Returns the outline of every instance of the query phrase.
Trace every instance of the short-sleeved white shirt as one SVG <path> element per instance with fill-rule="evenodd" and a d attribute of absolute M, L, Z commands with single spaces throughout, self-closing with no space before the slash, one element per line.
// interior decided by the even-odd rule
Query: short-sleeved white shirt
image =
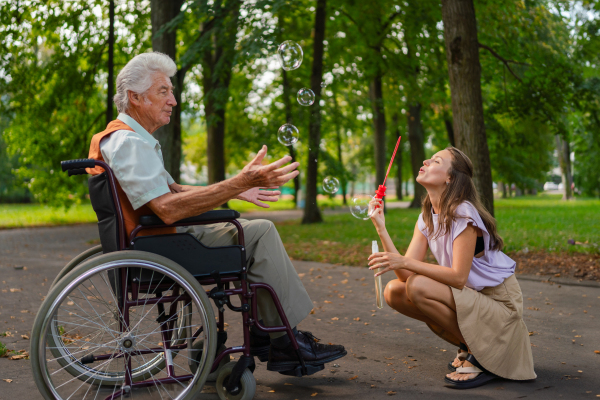
<path fill-rule="evenodd" d="M 129 200 L 134 210 L 139 208 L 153 199 L 171 192 L 169 187 L 174 181 L 165 168 L 160 143 L 135 120 L 127 114 L 120 113 L 117 118 L 134 130 L 119 130 L 102 139 L 100 143 L 100 149 L 104 159 L 113 171 L 118 181 Z"/>
<path fill-rule="evenodd" d="M 453 222 L 450 231 L 445 235 L 437 237 L 435 240 L 431 240 L 421 212 L 418 219 L 418 228 L 427 238 L 429 246 L 439 265 L 452 268 L 453 248 L 453 242 L 466 228 L 469 223 L 482 230 L 484 241 L 484 255 L 478 258 L 474 257 L 466 286 L 478 291 L 486 287 L 494 287 L 500 284 L 507 278 L 514 274 L 516 262 L 501 251 L 490 250 L 490 236 L 476 208 L 469 202 L 464 202 L 455 209 L 457 217 Z M 438 215 L 434 214 L 432 209 L 434 232 L 438 229 Z"/>

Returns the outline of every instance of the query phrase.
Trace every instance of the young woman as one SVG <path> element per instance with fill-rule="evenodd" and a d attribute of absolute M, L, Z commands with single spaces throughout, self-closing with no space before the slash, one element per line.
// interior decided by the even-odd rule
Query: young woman
<path fill-rule="evenodd" d="M 521 290 L 514 273 L 516 263 L 502 252 L 503 242 L 496 229 L 496 221 L 481 203 L 472 179 L 473 165 L 469 158 L 457 148 L 449 147 L 424 162 L 416 181 L 427 189 L 427 194 L 422 203 L 422 211 L 415 226 L 413 237 L 405 255 L 399 253 L 386 230 L 383 209 L 379 199 L 371 202 L 375 209 L 371 217 L 386 251 L 370 255 L 369 262 L 370 269 L 382 268 L 376 276 L 393 270 L 398 279 L 390 281 L 385 289 L 385 298 L 388 305 L 406 316 L 425 322 L 434 332 L 447 341 L 459 346 L 458 355 L 448 366 L 453 372 L 445 376 L 446 385 L 458 388 L 470 388 L 479 386 L 497 377 L 516 380 L 536 379 L 527 327 L 522 319 L 523 303 Z M 439 265 L 423 263 L 428 247 L 432 252 Z"/>

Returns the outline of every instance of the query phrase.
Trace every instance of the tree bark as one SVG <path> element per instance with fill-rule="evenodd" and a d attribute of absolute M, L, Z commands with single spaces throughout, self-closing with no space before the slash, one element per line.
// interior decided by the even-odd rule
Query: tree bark
<path fill-rule="evenodd" d="M 507 198 L 507 186 L 505 182 L 500 182 L 501 187 L 502 191 L 502 198 L 505 199 Z"/>
<path fill-rule="evenodd" d="M 347 205 L 347 184 L 344 165 L 343 161 L 342 148 L 342 142 L 344 131 L 343 116 L 339 108 L 337 97 L 337 93 L 334 93 L 333 100 L 334 107 L 335 113 L 336 131 L 337 147 L 337 152 L 339 165 L 342 172 L 341 176 L 339 178 L 340 183 L 342 192 L 343 205 Z"/>
<path fill-rule="evenodd" d="M 454 135 L 457 148 L 463 151 L 473 162 L 474 170 L 474 182 L 484 205 L 493 216 L 494 214 L 492 177 L 490 160 L 484 121 L 480 76 L 481 71 L 475 11 L 473 0 L 442 0 L 442 15 L 452 103 Z"/>
<path fill-rule="evenodd" d="M 385 111 L 383 99 L 382 74 L 378 67 L 378 69 L 370 84 L 369 92 L 373 114 L 374 142 L 374 152 L 376 171 L 376 179 L 374 191 L 378 189 L 378 185 L 382 185 L 385 178 L 387 161 L 386 146 L 386 128 Z"/>
<path fill-rule="evenodd" d="M 569 200 L 573 198 L 573 194 L 571 185 L 573 181 L 571 171 L 570 148 L 568 140 L 564 140 L 560 135 L 556 135 L 556 144 L 559 161 L 561 172 L 561 177 L 564 188 L 563 196 L 562 200 Z"/>
<path fill-rule="evenodd" d="M 396 189 L 396 195 L 398 201 L 403 200 L 402 185 L 402 165 L 403 161 L 402 152 L 402 143 L 400 143 L 396 156 L 395 161 L 397 166 Z M 399 121 L 399 117 L 398 113 L 394 113 L 393 117 L 394 127 L 395 125 L 396 141 L 400 136 Z"/>
<path fill-rule="evenodd" d="M 171 80 L 174 87 L 174 95 L 178 104 L 173 108 L 170 123 L 158 129 L 153 135 L 158 140 L 160 144 L 163 156 L 165 169 L 169 172 L 175 181 L 179 183 L 180 177 L 181 151 L 181 93 L 185 72 L 178 72 Z M 168 30 L 159 35 L 156 34 L 162 27 L 178 15 L 182 6 L 183 0 L 151 0 L 152 45 L 153 50 L 164 53 L 176 61 L 176 39 L 177 29 Z"/>
<path fill-rule="evenodd" d="M 114 118 L 113 108 L 114 84 L 114 13 L 115 11 L 114 0 L 109 0 L 109 33 L 108 46 L 109 44 L 108 53 L 108 67 L 107 90 L 106 113 L 106 124 L 108 125 Z"/>
<path fill-rule="evenodd" d="M 415 103 L 409 106 L 409 111 L 407 116 L 408 120 L 408 131 L 411 150 L 411 165 L 413 174 L 414 192 L 414 197 L 409 207 L 412 208 L 420 208 L 422 199 L 426 192 L 425 188 L 415 181 L 425 158 L 424 141 L 424 134 L 421 119 L 421 109 L 422 107 L 420 103 Z"/>
<path fill-rule="evenodd" d="M 287 75 L 287 71 L 282 69 L 283 87 L 283 93 L 286 121 L 287 123 L 291 124 L 293 123 L 292 112 L 292 105 L 289 81 Z M 294 187 L 294 208 L 298 207 L 298 192 L 300 189 L 300 173 L 293 179 Z M 291 161 L 292 163 L 296 161 L 296 153 L 292 144 L 291 146 L 287 146 L 289 150 L 290 155 L 292 159 Z"/>
<path fill-rule="evenodd" d="M 225 180 L 226 164 L 225 156 L 226 108 L 229 97 L 229 87 L 231 79 L 235 50 L 236 37 L 241 3 L 236 1 L 222 6 L 232 8 L 219 10 L 217 18 L 221 19 L 218 24 L 219 28 L 212 29 L 208 34 L 210 38 L 210 45 L 205 46 L 201 59 L 202 65 L 205 114 L 207 129 L 207 151 L 208 183 L 211 184 Z M 209 29 L 203 25 L 202 30 Z"/>
<path fill-rule="evenodd" d="M 306 199 L 302 224 L 322 222 L 322 217 L 317 204 L 317 172 L 321 133 L 321 108 L 320 104 L 323 63 L 325 29 L 326 23 L 326 0 L 317 0 L 315 22 L 313 49 L 313 62 L 311 76 L 311 88 L 315 95 L 315 103 L 311 108 L 311 112 L 309 124 L 309 146 L 306 181 Z"/>
<path fill-rule="evenodd" d="M 451 119 L 449 118 L 445 118 L 444 121 L 448 137 L 449 142 L 451 146 L 455 147 L 455 142 L 453 124 Z"/>

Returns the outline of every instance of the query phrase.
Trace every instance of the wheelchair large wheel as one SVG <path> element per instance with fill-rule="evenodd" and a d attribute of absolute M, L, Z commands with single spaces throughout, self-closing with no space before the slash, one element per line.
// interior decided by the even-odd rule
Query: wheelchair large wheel
<path fill-rule="evenodd" d="M 35 381 L 45 399 L 102 398 L 118 398 L 131 395 L 135 398 L 163 398 L 187 400 L 193 398 L 203 387 L 213 362 L 217 340 L 215 319 L 211 304 L 203 288 L 191 274 L 175 262 L 151 253 L 136 251 L 120 251 L 92 258 L 79 265 L 57 282 L 42 304 L 33 326 L 30 357 Z M 203 340 L 204 346 L 202 359 L 194 360 L 193 340 Z M 200 364 L 194 374 L 190 372 L 189 365 L 194 362 Z M 161 372 L 160 364 L 167 364 Z M 177 352 L 177 360 L 172 356 Z"/>
<path fill-rule="evenodd" d="M 59 280 L 67 274 L 74 268 L 78 265 L 91 258 L 96 257 L 103 254 L 102 245 L 97 245 L 85 251 L 78 255 L 69 262 L 58 274 L 55 278 L 50 287 L 49 291 L 54 287 Z"/>

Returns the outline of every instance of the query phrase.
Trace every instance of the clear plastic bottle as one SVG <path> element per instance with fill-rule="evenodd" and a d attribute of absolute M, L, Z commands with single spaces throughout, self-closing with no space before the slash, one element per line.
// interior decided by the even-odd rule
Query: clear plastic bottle
<path fill-rule="evenodd" d="M 384 301 L 382 284 L 382 280 L 381 276 L 377 276 L 373 278 L 375 282 L 376 300 L 377 308 L 382 309 L 383 307 Z M 372 244 L 372 254 L 379 252 L 378 245 L 377 241 L 373 241 Z M 375 274 L 376 273 L 380 271 L 379 267 L 378 269 L 373 270 Z"/>

